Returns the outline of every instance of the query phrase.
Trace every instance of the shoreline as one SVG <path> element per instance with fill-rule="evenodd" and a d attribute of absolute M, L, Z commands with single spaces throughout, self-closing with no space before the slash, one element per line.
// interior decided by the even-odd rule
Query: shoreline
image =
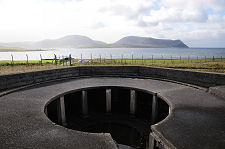
<path fill-rule="evenodd" d="M 0 49 L 0 52 L 21 52 L 34 51 L 50 51 L 50 49 L 48 50 L 47 48 L 46 50 L 42 49 L 26 49 L 28 50 L 24 49 L 25 50 L 21 49 L 22 50 L 18 49 L 20 50 L 12 49 Z"/>

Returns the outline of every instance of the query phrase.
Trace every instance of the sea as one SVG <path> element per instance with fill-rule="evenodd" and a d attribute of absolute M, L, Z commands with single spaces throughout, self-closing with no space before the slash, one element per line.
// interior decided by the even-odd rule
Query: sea
<path fill-rule="evenodd" d="M 192 59 L 209 58 L 225 58 L 225 48 L 56 48 L 52 49 L 44 49 L 32 51 L 20 51 L 16 52 L 12 51 L 6 52 L 0 52 L 0 60 L 11 60 L 13 56 L 14 61 L 15 60 L 26 60 L 28 56 L 29 61 L 30 60 L 36 60 L 45 59 L 49 59 L 54 58 L 54 53 L 57 57 L 58 58 L 67 57 L 71 54 L 72 58 L 81 59 L 121 59 L 153 59 L 151 58 L 158 59 L 171 59 L 188 58 Z"/>

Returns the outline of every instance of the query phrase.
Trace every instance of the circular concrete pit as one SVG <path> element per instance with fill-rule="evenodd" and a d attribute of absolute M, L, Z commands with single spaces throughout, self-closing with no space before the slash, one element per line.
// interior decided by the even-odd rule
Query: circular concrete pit
<path fill-rule="evenodd" d="M 77 90 L 71 93 L 66 94 L 52 101 L 46 105 L 45 111 L 50 120 L 55 123 L 74 130 L 97 133 L 110 133 L 112 137 L 118 145 L 119 144 L 124 145 L 136 148 L 148 148 L 149 140 L 150 126 L 164 119 L 168 115 L 169 111 L 169 107 L 167 103 L 161 99 L 157 97 L 157 94 L 145 91 L 135 88 L 106 86 L 102 87 L 84 88 L 81 90 Z"/>
<path fill-rule="evenodd" d="M 84 149 L 104 149 L 133 147 L 153 149 L 154 148 L 169 148 L 188 149 L 193 148 L 216 149 L 225 147 L 225 120 L 224 116 L 225 110 L 225 101 L 223 96 L 216 96 L 212 93 L 220 93 L 217 95 L 224 95 L 223 88 L 215 85 L 224 83 L 224 75 L 220 74 L 184 71 L 145 67 L 113 67 L 78 67 L 68 68 L 53 70 L 0 76 L 1 93 L 0 98 L 0 148 L 37 148 Z M 161 77 L 167 75 L 169 80 L 163 80 L 154 77 L 156 73 Z M 178 75 L 173 77 L 173 73 L 182 75 L 180 79 Z M 187 74 L 191 75 L 195 81 L 190 80 L 190 78 Z M 25 85 L 31 85 L 21 88 L 17 88 Z M 20 79 L 27 80 L 20 83 Z M 205 79 L 201 78 L 205 75 Z M 149 76 L 152 78 L 145 78 Z"/>

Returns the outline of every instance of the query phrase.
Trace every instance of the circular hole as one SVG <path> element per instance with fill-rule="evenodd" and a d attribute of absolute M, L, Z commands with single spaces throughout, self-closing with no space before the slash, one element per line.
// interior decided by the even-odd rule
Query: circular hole
<path fill-rule="evenodd" d="M 145 140 L 141 135 L 135 128 L 131 127 L 128 125 L 118 123 L 114 122 L 100 122 L 102 123 L 97 123 L 93 125 L 91 125 L 83 129 L 82 130 L 82 131 L 96 133 L 102 133 L 102 132 L 106 133 L 110 133 L 113 139 L 117 142 L 118 142 L 120 147 L 127 146 L 129 146 L 137 148 L 144 148 L 145 142 Z"/>
<path fill-rule="evenodd" d="M 110 133 L 112 137 L 118 144 L 119 148 L 124 148 L 128 146 L 135 148 L 146 148 L 148 145 L 148 136 L 151 131 L 150 126 L 164 119 L 168 116 L 169 112 L 169 106 L 165 101 L 158 97 L 154 94 L 149 93 L 145 91 L 137 89 L 120 87 L 96 87 L 94 88 L 88 88 L 71 92 L 64 95 L 58 97 L 50 102 L 46 107 L 46 113 L 50 120 L 57 124 L 61 125 L 70 129 L 87 132 L 98 133 Z"/>

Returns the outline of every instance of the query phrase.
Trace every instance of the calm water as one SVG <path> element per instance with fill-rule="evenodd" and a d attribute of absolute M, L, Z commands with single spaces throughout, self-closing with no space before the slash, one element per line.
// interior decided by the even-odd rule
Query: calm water
<path fill-rule="evenodd" d="M 135 58 L 142 58 L 142 54 L 144 59 L 145 58 L 152 58 L 152 54 L 154 58 L 179 58 L 180 56 L 183 58 L 189 58 L 187 57 L 194 58 L 204 58 L 205 56 L 208 58 L 212 58 L 213 56 L 217 58 L 225 57 L 225 48 L 90 48 L 86 49 L 66 48 L 60 48 L 58 49 L 46 51 L 38 51 L 16 52 L 0 52 L 0 60 L 11 60 L 11 53 L 13 56 L 15 61 L 16 60 L 26 60 L 26 54 L 27 54 L 30 60 L 40 60 L 40 53 L 42 56 L 42 58 L 53 58 L 55 53 L 58 57 L 67 56 L 71 54 L 73 58 L 81 58 L 86 59 L 86 58 L 90 59 L 92 54 L 92 58 L 99 58 L 101 55 L 101 58 L 114 58 L 132 58 L 132 54 L 134 59 Z"/>

